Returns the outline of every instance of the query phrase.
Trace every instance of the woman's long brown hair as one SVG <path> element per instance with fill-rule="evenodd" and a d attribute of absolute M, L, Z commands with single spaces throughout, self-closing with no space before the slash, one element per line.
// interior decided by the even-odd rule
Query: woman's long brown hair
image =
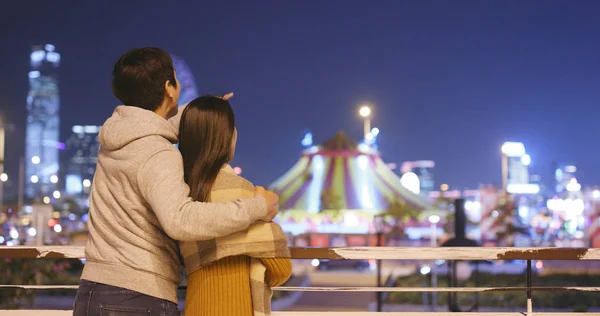
<path fill-rule="evenodd" d="M 202 96 L 189 103 L 182 114 L 179 132 L 179 149 L 183 157 L 185 181 L 190 188 L 190 197 L 196 201 L 208 202 L 211 189 L 221 168 L 232 158 L 232 142 L 235 126 L 235 117 L 229 102 L 218 97 L 212 96 Z"/>

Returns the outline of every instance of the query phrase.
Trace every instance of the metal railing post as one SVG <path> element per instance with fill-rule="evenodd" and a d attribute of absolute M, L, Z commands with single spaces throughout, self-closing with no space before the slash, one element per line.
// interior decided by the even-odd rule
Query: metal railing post
<path fill-rule="evenodd" d="M 376 262 L 377 266 L 377 286 L 379 289 L 382 285 L 381 283 L 381 279 L 382 267 L 381 266 L 382 260 L 378 259 Z M 382 292 L 378 291 L 376 294 L 377 304 L 377 312 L 381 312 L 382 310 Z M 377 246 L 381 248 L 382 236 L 382 232 L 377 232 Z"/>
<path fill-rule="evenodd" d="M 528 316 L 532 316 L 532 289 L 531 291 L 532 282 L 531 277 L 532 279 L 532 271 L 531 260 L 527 260 L 527 270 L 526 275 L 527 281 L 526 279 L 527 295 L 527 314 Z"/>

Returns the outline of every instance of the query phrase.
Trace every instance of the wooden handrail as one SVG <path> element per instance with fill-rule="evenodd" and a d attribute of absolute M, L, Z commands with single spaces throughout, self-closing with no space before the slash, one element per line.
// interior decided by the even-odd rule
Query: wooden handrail
<path fill-rule="evenodd" d="M 447 287 L 443 288 L 411 287 L 279 287 L 273 290 L 286 291 L 319 291 L 342 292 L 480 292 L 515 291 L 527 292 L 527 314 L 531 316 L 531 291 L 565 291 L 600 292 L 600 287 L 532 287 L 530 283 L 531 269 L 531 260 L 572 260 L 577 261 L 600 260 L 600 249 L 589 248 L 514 248 L 492 247 L 468 247 L 436 248 L 410 247 L 341 247 L 339 248 L 291 248 L 292 258 L 297 259 L 365 260 L 369 259 L 392 260 L 435 260 L 439 259 L 452 260 L 527 260 L 528 287 Z M 48 258 L 52 259 L 73 258 L 81 259 L 85 257 L 84 247 L 66 246 L 18 247 L 0 246 L 0 258 Z M 324 315 L 328 316 L 341 315 L 375 315 L 378 313 L 364 312 L 344 312 L 340 314 L 333 312 L 302 312 L 298 314 L 294 312 L 277 312 L 272 315 L 290 316 L 294 315 Z M 77 285 L 0 285 L 0 288 L 22 288 L 38 290 L 61 289 L 76 289 Z M 462 315 L 462 313 L 447 313 L 441 312 L 434 315 Z M 410 313 L 383 313 L 389 315 L 410 315 Z M 9 311 L 0 311 L 0 316 L 11 315 Z M 33 315 L 25 311 L 21 315 Z M 480 313 L 474 313 L 469 315 L 483 315 Z M 417 315 L 430 315 L 424 312 Z M 59 311 L 56 315 L 64 315 Z M 50 312 L 47 316 L 55 315 Z M 490 316 L 493 314 L 484 314 Z"/>
<path fill-rule="evenodd" d="M 437 248 L 419 247 L 350 247 L 328 248 L 297 248 L 291 248 L 292 259 L 312 259 L 363 260 L 370 259 L 393 260 L 435 260 L 439 259 L 450 260 L 573 260 L 577 261 L 600 260 L 600 248 L 520 248 L 498 247 L 441 247 Z M 0 246 L 0 258 L 85 258 L 84 247 L 64 246 L 18 247 Z"/>

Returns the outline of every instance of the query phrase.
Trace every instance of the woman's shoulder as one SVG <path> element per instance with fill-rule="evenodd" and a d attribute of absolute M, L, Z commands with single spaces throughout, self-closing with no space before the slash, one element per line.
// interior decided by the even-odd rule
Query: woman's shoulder
<path fill-rule="evenodd" d="M 244 178 L 236 174 L 230 166 L 226 164 L 226 166 L 222 168 L 217 177 L 212 187 L 212 191 L 226 190 L 233 189 L 241 189 L 245 190 L 254 191 L 254 186 L 251 182 Z"/>

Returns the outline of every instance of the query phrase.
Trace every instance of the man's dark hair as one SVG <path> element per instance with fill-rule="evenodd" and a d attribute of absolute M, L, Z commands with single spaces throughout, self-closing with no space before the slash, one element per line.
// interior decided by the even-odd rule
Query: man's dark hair
<path fill-rule="evenodd" d="M 165 87 L 165 82 L 168 81 L 175 88 L 177 84 L 175 79 L 173 62 L 169 54 L 159 48 L 150 47 L 133 49 L 127 52 L 121 56 L 114 66 L 113 73 L 112 89 L 114 94 L 124 105 L 135 106 L 152 111 L 156 110 L 162 103 L 164 99 Z"/>

